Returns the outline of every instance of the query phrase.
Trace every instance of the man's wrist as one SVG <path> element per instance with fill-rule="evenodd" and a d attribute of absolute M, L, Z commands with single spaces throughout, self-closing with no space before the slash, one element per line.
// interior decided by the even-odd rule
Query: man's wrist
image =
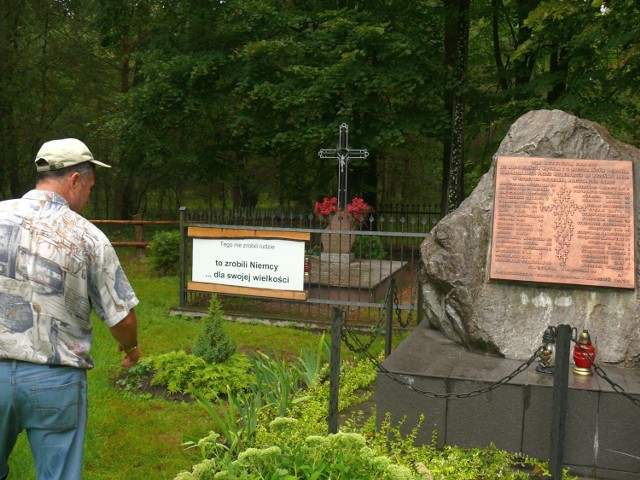
<path fill-rule="evenodd" d="M 127 355 L 135 353 L 138 349 L 138 345 L 136 342 L 136 344 L 130 347 L 126 348 L 124 348 L 124 351 Z"/>

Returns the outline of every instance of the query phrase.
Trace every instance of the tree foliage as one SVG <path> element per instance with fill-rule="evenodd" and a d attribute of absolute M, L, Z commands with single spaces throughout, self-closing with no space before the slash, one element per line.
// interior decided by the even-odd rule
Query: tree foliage
<path fill-rule="evenodd" d="M 369 149 L 369 158 L 350 163 L 349 190 L 373 205 L 395 201 L 432 203 L 449 198 L 440 186 L 454 185 L 459 190 L 456 204 L 487 169 L 500 137 L 515 119 L 530 109 L 557 108 L 599 122 L 624 141 L 639 145 L 638 6 L 626 0 L 606 0 L 563 2 L 551 0 L 375 0 L 366 2 L 313 0 L 250 0 L 206 1 L 96 0 L 32 3 L 9 0 L 0 7 L 0 197 L 19 196 L 31 186 L 33 176 L 31 162 L 40 144 L 51 137 L 74 136 L 85 140 L 96 156 L 115 167 L 99 174 L 91 216 L 129 218 L 133 213 L 174 214 L 182 203 L 199 208 L 253 207 L 260 202 L 309 208 L 316 199 L 333 194 L 337 185 L 334 165 L 317 157 L 318 149 L 334 147 L 340 123 L 348 123 L 352 147 Z M 452 19 L 465 19 L 464 28 L 452 28 Z"/>

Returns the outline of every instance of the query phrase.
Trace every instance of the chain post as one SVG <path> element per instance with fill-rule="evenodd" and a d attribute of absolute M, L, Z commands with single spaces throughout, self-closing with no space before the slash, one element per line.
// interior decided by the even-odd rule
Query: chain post
<path fill-rule="evenodd" d="M 386 320 L 385 343 L 385 358 L 391 354 L 392 340 L 393 307 L 394 295 L 395 290 L 396 292 L 396 283 L 395 278 L 391 277 L 390 279 L 389 290 L 387 295 L 386 310 Z"/>
<path fill-rule="evenodd" d="M 423 310 L 424 306 L 424 293 L 422 289 L 421 285 L 418 280 L 416 284 L 417 286 L 417 315 L 416 322 L 418 325 L 422 322 L 424 318 L 424 314 Z"/>
<path fill-rule="evenodd" d="M 562 324 L 557 327 L 556 350 L 552 399 L 553 410 L 552 415 L 550 443 L 550 455 L 549 464 L 552 480 L 562 480 L 562 475 L 566 414 L 567 408 L 570 343 L 572 330 L 570 325 Z"/>
<path fill-rule="evenodd" d="M 340 361 L 341 334 L 342 326 L 342 311 L 337 307 L 333 307 L 332 312 L 331 338 L 330 373 L 330 390 L 329 401 L 328 424 L 328 429 L 329 433 L 337 433 L 338 425 L 338 405 L 339 383 Z"/>

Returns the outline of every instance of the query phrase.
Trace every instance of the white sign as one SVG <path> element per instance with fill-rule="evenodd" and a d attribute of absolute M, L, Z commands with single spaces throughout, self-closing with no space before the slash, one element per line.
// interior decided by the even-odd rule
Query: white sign
<path fill-rule="evenodd" d="M 303 291 L 304 287 L 304 249 L 305 245 L 304 241 L 252 238 L 253 239 L 225 238 L 211 239 L 193 238 L 193 256 L 192 281 L 197 282 L 266 289 Z"/>

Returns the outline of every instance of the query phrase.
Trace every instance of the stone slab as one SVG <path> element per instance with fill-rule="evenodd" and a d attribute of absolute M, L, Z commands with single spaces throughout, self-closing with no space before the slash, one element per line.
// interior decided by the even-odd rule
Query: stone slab
<path fill-rule="evenodd" d="M 481 355 L 463 350 L 458 355 L 456 364 L 454 365 L 450 374 L 451 378 L 462 380 L 472 380 L 484 382 L 497 382 L 508 376 L 522 365 L 525 362 L 509 359 L 504 359 L 500 362 L 495 362 L 495 357 L 487 355 Z M 523 384 L 524 372 L 513 378 L 510 383 L 515 384 Z M 473 368 L 469 368 L 472 364 Z"/>
<path fill-rule="evenodd" d="M 347 264 L 355 260 L 355 253 L 328 253 L 322 252 L 320 257 L 322 261 L 326 262 L 339 263 L 343 263 Z"/>
<path fill-rule="evenodd" d="M 389 277 L 400 272 L 409 263 L 404 261 L 364 259 L 360 259 L 351 262 L 331 259 L 326 259 L 316 256 L 309 256 L 311 269 L 309 273 L 309 283 L 324 286 L 339 286 L 345 288 L 362 288 L 369 289 L 374 288 Z"/>
<path fill-rule="evenodd" d="M 590 470 L 588 474 L 592 477 L 597 479 L 620 480 L 638 480 L 639 477 L 637 473 L 633 473 L 616 470 L 605 469 L 595 468 L 597 469 Z M 580 474 L 579 470 L 577 473 Z"/>
<path fill-rule="evenodd" d="M 432 330 L 425 328 L 416 328 L 396 349 L 392 355 L 385 360 L 384 366 L 389 370 L 400 374 L 424 376 L 425 372 L 429 372 L 429 377 L 448 379 L 460 356 L 464 351 L 460 348 L 451 348 L 452 343 L 442 335 Z M 402 352 L 402 355 L 396 354 Z"/>
<path fill-rule="evenodd" d="M 549 442 L 551 427 L 551 418 L 548 413 L 552 402 L 552 392 L 550 388 L 539 387 L 528 385 L 523 388 L 524 411 L 522 447 L 520 450 L 535 458 L 541 459 L 549 457 Z"/>
<path fill-rule="evenodd" d="M 500 388 L 478 396 L 449 400 L 447 408 L 446 443 L 450 445 L 456 445 L 467 448 L 476 447 L 487 447 L 493 442 L 498 448 L 510 451 L 520 451 L 522 442 L 523 389 L 507 385 Z M 461 394 L 481 389 L 487 386 L 485 382 L 462 381 L 455 381 L 451 392 Z"/>
<path fill-rule="evenodd" d="M 309 298 L 319 299 L 364 302 L 378 302 L 385 298 L 389 287 L 390 278 L 395 278 L 398 285 L 407 280 L 409 263 L 404 261 L 364 259 L 347 262 L 347 258 L 339 257 L 338 259 L 319 256 L 310 256 L 309 289 Z"/>
<path fill-rule="evenodd" d="M 596 467 L 596 454 L 600 440 L 599 427 L 600 423 L 598 403 L 599 399 L 599 392 L 582 389 L 570 388 L 568 392 L 567 409 L 567 416 L 565 422 L 565 440 L 564 463 L 589 467 Z M 547 411 L 552 412 L 552 403 Z"/>
<path fill-rule="evenodd" d="M 633 471 L 637 472 L 640 468 L 640 454 L 637 447 L 640 442 L 640 408 L 627 399 L 616 393 L 602 393 L 600 397 L 599 414 L 599 444 L 597 452 L 597 465 L 602 468 Z M 624 422 L 621 426 L 619 422 L 621 418 Z M 640 401 L 640 396 L 634 396 Z"/>
<path fill-rule="evenodd" d="M 395 382 L 381 373 L 377 381 L 377 392 L 384 391 L 388 393 L 376 396 L 376 412 L 378 426 L 386 419 L 386 412 L 390 412 L 390 420 L 394 426 L 402 422 L 400 430 L 403 435 L 409 435 L 414 427 L 420 423 L 420 415 L 424 414 L 421 427 L 416 438 L 416 444 L 432 444 L 433 432 L 435 432 L 436 446 L 441 449 L 445 444 L 445 429 L 447 413 L 447 400 L 436 398 L 425 398 L 419 393 L 393 388 Z M 407 375 L 403 377 L 403 381 L 410 382 L 419 390 L 430 391 L 447 391 L 447 380 L 437 378 L 415 377 Z M 407 406 L 402 412 L 397 411 L 394 406 L 400 404 Z"/>

